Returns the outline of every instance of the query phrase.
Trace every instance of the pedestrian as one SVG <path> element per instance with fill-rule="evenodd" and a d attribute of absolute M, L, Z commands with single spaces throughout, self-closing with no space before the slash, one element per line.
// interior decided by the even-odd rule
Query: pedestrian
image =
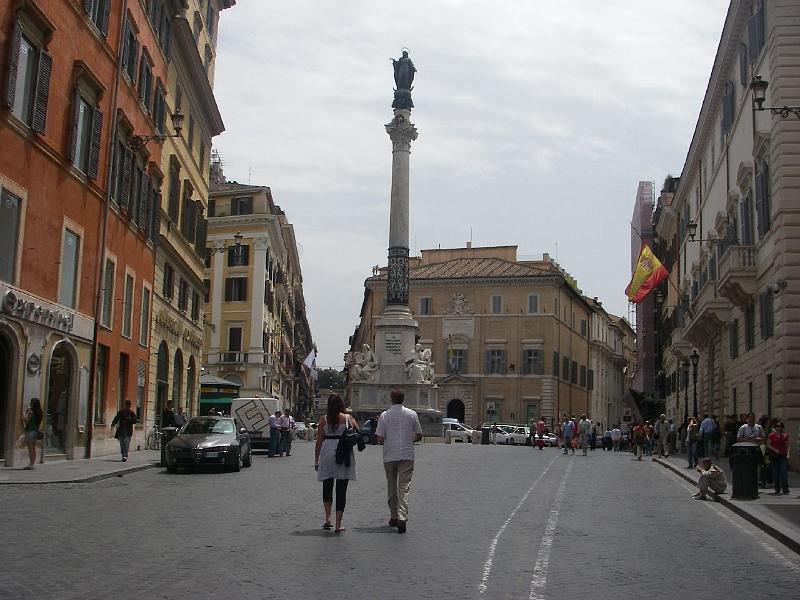
<path fill-rule="evenodd" d="M 268 449 L 268 457 L 273 457 L 277 455 L 279 449 L 280 437 L 280 429 L 278 424 L 278 420 L 281 416 L 281 411 L 278 410 L 273 414 L 269 416 L 268 421 L 269 429 L 270 433 Z"/>
<path fill-rule="evenodd" d="M 642 461 L 643 452 L 647 442 L 647 430 L 645 424 L 639 421 L 633 430 L 633 445 L 634 453 L 638 461 Z"/>
<path fill-rule="evenodd" d="M 649 421 L 645 421 L 645 428 L 646 438 L 645 445 L 646 453 L 649 457 L 653 454 L 654 440 L 655 430 L 653 425 Z"/>
<path fill-rule="evenodd" d="M 655 424 L 654 429 L 654 438 L 657 445 L 658 453 L 658 457 L 668 457 L 670 452 L 669 438 L 670 434 L 670 425 L 666 420 L 666 414 L 661 414 Z"/>
<path fill-rule="evenodd" d="M 117 427 L 114 437 L 119 441 L 122 462 L 127 462 L 129 453 L 130 442 L 133 435 L 133 427 L 138 421 L 136 415 L 131 409 L 131 400 L 125 400 L 123 408 L 116 414 L 111 423 L 111 427 Z"/>
<path fill-rule="evenodd" d="M 669 419 L 668 424 L 669 424 L 668 443 L 668 451 L 667 455 L 676 453 L 677 437 L 677 427 L 673 419 Z"/>
<path fill-rule="evenodd" d="M 296 425 L 293 418 L 291 417 L 289 409 L 284 409 L 284 414 L 278 417 L 278 425 L 280 429 L 280 444 L 279 453 L 282 457 L 285 453 L 287 457 L 291 455 L 291 448 L 292 438 Z"/>
<path fill-rule="evenodd" d="M 563 446 L 564 454 L 568 454 L 568 449 L 572 448 L 572 452 L 574 455 L 575 449 L 572 445 L 572 441 L 573 435 L 575 431 L 575 425 L 573 421 L 565 418 L 564 422 L 562 424 Z"/>
<path fill-rule="evenodd" d="M 622 437 L 622 433 L 618 425 L 611 430 L 612 437 L 613 451 L 620 451 L 620 445 Z"/>
<path fill-rule="evenodd" d="M 44 437 L 40 429 L 43 418 L 43 412 L 39 398 L 31 398 L 28 409 L 27 409 L 23 420 L 24 442 L 29 454 L 29 465 L 23 468 L 27 470 L 35 470 L 36 456 L 36 450 L 38 441 Z"/>
<path fill-rule="evenodd" d="M 713 448 L 713 439 L 716 426 L 713 418 L 706 414 L 704 416 L 699 428 L 701 448 L 704 456 L 708 457 L 712 456 Z"/>
<path fill-rule="evenodd" d="M 607 429 L 603 436 L 603 448 L 604 452 L 607 451 L 611 451 L 613 447 L 613 433 L 611 429 Z"/>
<path fill-rule="evenodd" d="M 496 444 L 496 438 L 499 431 L 499 427 L 498 427 L 496 422 L 493 422 L 490 429 L 490 440 L 491 444 Z"/>
<path fill-rule="evenodd" d="M 161 420 L 160 427 L 164 428 L 167 427 L 176 427 L 175 422 L 173 402 L 172 401 L 168 401 L 161 415 Z"/>
<path fill-rule="evenodd" d="M 545 443 L 544 437 L 545 433 L 546 427 L 545 423 L 543 419 L 539 419 L 536 424 L 536 437 L 535 441 L 540 450 L 543 450 Z"/>
<path fill-rule="evenodd" d="M 398 534 L 406 533 L 408 518 L 408 501 L 415 457 L 413 443 L 422 439 L 422 430 L 417 413 L 403 406 L 404 392 L 399 389 L 393 389 L 390 394 L 392 406 L 380 415 L 377 430 L 377 438 L 379 443 L 383 444 L 383 459 L 387 481 L 388 503 L 390 511 L 389 527 L 397 527 Z"/>
<path fill-rule="evenodd" d="M 700 500 L 707 500 L 707 493 L 709 489 L 718 494 L 725 492 L 727 485 L 724 472 L 717 466 L 712 464 L 712 458 L 707 456 L 700 459 L 696 470 L 700 473 L 700 477 L 697 483 L 698 492 L 691 497 Z"/>
<path fill-rule="evenodd" d="M 182 406 L 179 406 L 174 416 L 175 427 L 180 428 L 185 424 L 187 420 L 187 416 Z"/>
<path fill-rule="evenodd" d="M 585 414 L 582 414 L 580 420 L 578 427 L 580 447 L 581 447 L 583 456 L 587 456 L 588 452 L 588 446 L 591 434 L 591 421 L 588 420 Z"/>
<path fill-rule="evenodd" d="M 711 435 L 712 454 L 713 458 L 718 460 L 720 455 L 720 450 L 722 435 L 722 429 L 717 416 L 713 414 L 712 418 L 714 423 L 714 429 Z"/>
<path fill-rule="evenodd" d="M 738 428 L 736 421 L 737 418 L 735 414 L 731 414 L 726 417 L 726 421 L 724 427 L 725 448 L 724 455 L 729 456 L 731 451 L 731 447 L 736 443 L 736 436 Z"/>
<path fill-rule="evenodd" d="M 334 533 L 343 533 L 342 519 L 345 508 L 348 483 L 356 480 L 356 468 L 354 454 L 351 447 L 348 457 L 340 463 L 336 460 L 337 450 L 341 437 L 349 427 L 359 427 L 354 419 L 345 412 L 344 402 L 339 394 L 333 393 L 328 396 L 326 415 L 320 419 L 317 429 L 318 436 L 315 447 L 315 469 L 317 473 L 317 480 L 323 483 L 323 503 L 325 519 L 322 529 L 329 530 L 334 527 L 331 521 L 334 485 L 336 490 L 335 522 Z M 277 411 L 276 418 L 281 412 Z"/>
<path fill-rule="evenodd" d="M 691 469 L 696 467 L 698 463 L 697 462 L 698 442 L 700 438 L 699 433 L 699 427 L 696 416 L 689 419 L 686 432 L 686 438 L 687 456 L 688 464 L 687 468 Z"/>
<path fill-rule="evenodd" d="M 739 429 L 737 435 L 737 442 L 749 442 L 761 445 L 766 439 L 765 433 L 761 425 L 755 422 L 755 414 L 751 412 L 746 417 L 746 421 Z"/>
<path fill-rule="evenodd" d="M 784 432 L 784 423 L 781 421 L 777 421 L 772 432 L 767 436 L 767 453 L 770 459 L 773 472 L 774 495 L 782 494 L 789 495 L 788 474 L 789 435 Z"/>

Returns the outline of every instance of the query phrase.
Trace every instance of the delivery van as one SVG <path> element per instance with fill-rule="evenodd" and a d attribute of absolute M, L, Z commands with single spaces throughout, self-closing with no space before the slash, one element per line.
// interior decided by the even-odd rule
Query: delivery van
<path fill-rule="evenodd" d="M 268 397 L 236 398 L 232 400 L 230 412 L 231 416 L 237 418 L 247 430 L 250 437 L 251 447 L 264 449 L 268 448 L 270 434 L 269 425 L 269 416 L 281 409 L 279 398 L 267 396 Z"/>

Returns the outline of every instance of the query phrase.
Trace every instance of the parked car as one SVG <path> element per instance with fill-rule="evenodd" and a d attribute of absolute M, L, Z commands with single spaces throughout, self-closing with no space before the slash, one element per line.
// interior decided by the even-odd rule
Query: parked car
<path fill-rule="evenodd" d="M 377 444 L 377 437 L 376 432 L 373 427 L 373 421 L 367 419 L 361 425 L 359 431 L 364 443 L 369 444 Z"/>
<path fill-rule="evenodd" d="M 204 465 L 220 465 L 236 472 L 240 470 L 241 466 L 250 467 L 252 463 L 250 439 L 246 428 L 236 419 L 229 417 L 204 416 L 191 418 L 166 446 L 166 467 L 168 472 L 173 473 L 180 467 L 190 467 Z"/>
<path fill-rule="evenodd" d="M 299 421 L 295 423 L 295 427 L 294 434 L 297 439 L 305 439 L 306 435 L 307 428 L 304 422 Z"/>
<path fill-rule="evenodd" d="M 505 443 L 512 445 L 530 445 L 530 429 L 525 426 L 519 426 L 510 429 L 505 436 Z"/>
<path fill-rule="evenodd" d="M 443 424 L 443 431 L 445 432 L 449 431 L 449 434 L 453 442 L 460 441 L 470 443 L 472 442 L 472 437 L 475 431 L 456 421 Z"/>
<path fill-rule="evenodd" d="M 558 444 L 558 440 L 556 435 L 552 433 L 545 433 L 543 436 L 544 446 L 551 447 L 556 447 Z M 534 445 L 537 445 L 540 437 L 538 434 L 534 434 L 535 440 Z"/>

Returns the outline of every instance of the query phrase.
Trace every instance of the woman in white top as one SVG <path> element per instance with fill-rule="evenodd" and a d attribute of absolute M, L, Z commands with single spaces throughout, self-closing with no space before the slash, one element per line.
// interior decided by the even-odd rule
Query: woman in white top
<path fill-rule="evenodd" d="M 347 487 L 350 480 L 356 480 L 356 470 L 354 454 L 351 449 L 349 459 L 340 464 L 336 462 L 336 450 L 341 437 L 349 425 L 358 429 L 358 425 L 350 415 L 346 414 L 343 400 L 340 395 L 333 393 L 328 398 L 327 411 L 326 415 L 320 419 L 317 430 L 318 434 L 315 450 L 315 469 L 317 473 L 317 480 L 323 482 L 323 503 L 325 514 L 324 530 L 332 529 L 331 516 L 333 497 L 334 480 L 336 489 L 336 506 L 335 533 L 341 533 L 345 531 L 341 524 L 343 514 L 346 502 Z"/>

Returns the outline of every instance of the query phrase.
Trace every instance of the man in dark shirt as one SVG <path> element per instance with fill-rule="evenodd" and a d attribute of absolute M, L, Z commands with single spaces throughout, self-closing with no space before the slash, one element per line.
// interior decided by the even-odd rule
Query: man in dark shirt
<path fill-rule="evenodd" d="M 162 412 L 160 425 L 162 428 L 167 427 L 176 427 L 174 412 L 173 404 L 170 400 L 166 406 L 166 407 Z"/>
<path fill-rule="evenodd" d="M 131 405 L 130 399 L 124 402 L 124 408 L 119 411 L 112 421 L 111 427 L 118 426 L 114 437 L 119 440 L 122 462 L 126 462 L 128 458 L 128 454 L 130 443 L 133 433 L 133 427 L 137 422 L 136 414 L 130 409 Z"/>

